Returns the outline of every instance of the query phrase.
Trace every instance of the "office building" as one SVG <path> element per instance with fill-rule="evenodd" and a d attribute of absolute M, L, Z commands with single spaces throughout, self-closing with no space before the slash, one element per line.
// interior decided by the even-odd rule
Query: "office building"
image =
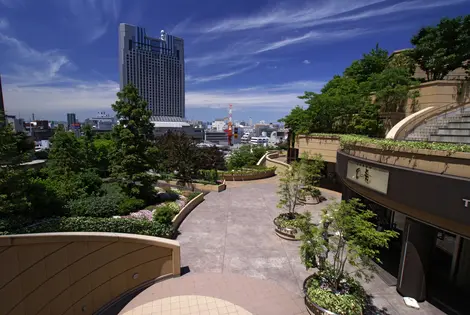
<path fill-rule="evenodd" d="M 116 124 L 116 120 L 115 117 L 109 115 L 104 112 L 99 112 L 96 116 L 89 118 L 85 120 L 85 124 L 92 126 L 93 130 L 98 131 L 111 131 L 115 124 Z"/>
<path fill-rule="evenodd" d="M 74 113 L 67 113 L 67 125 L 68 129 L 71 129 L 72 125 L 75 125 L 77 123 L 76 114 Z"/>
<path fill-rule="evenodd" d="M 120 24 L 119 29 L 119 50 L 120 84 L 121 89 L 127 84 L 132 83 L 138 90 L 141 97 L 147 102 L 149 110 L 151 110 L 153 116 L 177 117 L 184 118 L 185 114 L 184 50 L 184 43 L 183 39 L 167 34 L 162 30 L 158 38 L 148 36 L 144 28 L 139 27 L 127 24 Z"/>
<path fill-rule="evenodd" d="M 6 113 L 5 112 L 3 97 L 2 87 L 1 76 L 0 77 L 0 125 L 1 127 L 4 122 Z"/>

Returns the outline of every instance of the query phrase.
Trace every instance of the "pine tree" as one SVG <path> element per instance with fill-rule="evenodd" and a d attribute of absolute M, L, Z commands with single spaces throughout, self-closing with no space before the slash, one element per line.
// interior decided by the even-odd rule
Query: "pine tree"
<path fill-rule="evenodd" d="M 148 173 L 152 168 L 152 159 L 155 148 L 152 142 L 154 138 L 153 130 L 153 126 L 150 120 L 151 113 L 147 108 L 147 104 L 138 94 L 138 90 L 132 85 L 127 85 L 124 89 L 117 94 L 118 99 L 112 106 L 120 123 L 113 128 L 112 136 L 114 141 L 114 149 L 112 153 L 111 167 L 112 177 L 116 179 L 125 193 L 131 197 L 135 197 L 149 201 L 153 198 L 154 193 L 152 177 Z"/>

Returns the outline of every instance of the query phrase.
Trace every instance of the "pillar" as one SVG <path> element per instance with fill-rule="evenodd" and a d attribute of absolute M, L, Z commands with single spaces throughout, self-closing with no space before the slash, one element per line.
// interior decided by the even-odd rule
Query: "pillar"
<path fill-rule="evenodd" d="M 426 298 L 426 274 L 429 268 L 432 257 L 432 253 L 436 243 L 437 230 L 433 227 L 419 222 L 407 217 L 405 223 L 404 235 L 397 284 L 397 290 L 403 297 L 411 297 L 422 303 Z"/>

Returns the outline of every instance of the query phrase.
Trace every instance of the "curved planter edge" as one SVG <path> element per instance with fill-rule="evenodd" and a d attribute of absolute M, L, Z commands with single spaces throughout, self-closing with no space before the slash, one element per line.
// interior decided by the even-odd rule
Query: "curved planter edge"
<path fill-rule="evenodd" d="M 318 305 L 309 298 L 307 294 L 307 289 L 306 285 L 308 281 L 312 278 L 316 276 L 316 274 L 312 274 L 305 279 L 302 286 L 302 290 L 304 294 L 304 302 L 307 310 L 309 314 L 314 315 L 339 315 L 335 313 L 325 309 Z M 364 315 L 364 310 L 360 313 Z"/>
<path fill-rule="evenodd" d="M 298 232 L 297 229 L 293 228 L 291 229 L 296 232 L 295 233 L 291 233 L 289 229 L 280 227 L 276 222 L 277 217 L 273 219 L 273 223 L 275 227 L 274 230 L 277 236 L 283 239 L 291 241 L 300 241 L 300 239 L 301 238 L 297 237 Z"/>
<path fill-rule="evenodd" d="M 191 213 L 203 200 L 204 202 L 204 193 L 201 193 L 193 199 L 182 208 L 177 215 L 173 218 L 172 223 L 172 228 L 176 231 L 177 231 L 179 227 L 189 213 Z"/>

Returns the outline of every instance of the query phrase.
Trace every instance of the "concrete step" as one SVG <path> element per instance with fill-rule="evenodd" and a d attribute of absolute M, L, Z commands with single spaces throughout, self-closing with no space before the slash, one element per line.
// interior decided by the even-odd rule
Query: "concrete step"
<path fill-rule="evenodd" d="M 452 135 L 459 136 L 470 136 L 470 129 L 451 128 L 439 128 L 436 135 Z"/>
<path fill-rule="evenodd" d="M 448 128 L 453 128 L 466 129 L 470 129 L 470 122 L 452 122 L 447 125 Z"/>
<path fill-rule="evenodd" d="M 429 138 L 430 141 L 435 142 L 457 143 L 463 143 L 470 144 L 470 136 L 466 136 L 446 135 L 431 135 Z"/>

